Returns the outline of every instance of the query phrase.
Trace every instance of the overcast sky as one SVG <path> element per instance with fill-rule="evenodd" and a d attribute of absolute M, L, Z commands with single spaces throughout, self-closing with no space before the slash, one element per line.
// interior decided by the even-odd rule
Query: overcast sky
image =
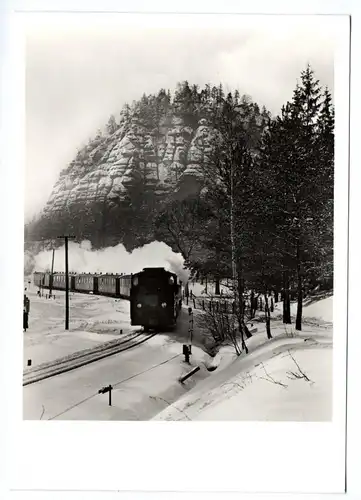
<path fill-rule="evenodd" d="M 177 82 L 185 80 L 203 86 L 208 82 L 215 84 L 223 83 L 226 88 L 238 88 L 241 94 L 247 93 L 260 105 L 264 105 L 275 115 L 283 104 L 290 99 L 300 73 L 309 61 L 321 83 L 333 90 L 333 66 L 336 18 L 319 16 L 311 17 L 194 15 L 125 15 L 55 14 L 30 17 L 26 23 L 26 182 L 25 215 L 27 219 L 40 210 L 46 202 L 61 170 L 72 160 L 78 148 L 104 126 L 112 113 L 117 117 L 124 103 L 164 88 L 173 90 Z"/>

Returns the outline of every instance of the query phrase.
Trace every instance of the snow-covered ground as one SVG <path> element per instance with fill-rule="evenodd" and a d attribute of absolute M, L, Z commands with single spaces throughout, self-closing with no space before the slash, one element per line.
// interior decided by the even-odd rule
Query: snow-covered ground
<path fill-rule="evenodd" d="M 332 420 L 332 327 L 329 322 L 332 317 L 332 297 L 305 305 L 304 312 L 305 321 L 302 332 L 296 332 L 293 325 L 283 325 L 280 320 L 273 320 L 272 325 L 273 340 L 266 340 L 265 323 L 256 323 L 258 330 L 247 342 L 249 354 L 243 354 L 237 358 L 232 352 L 230 347 L 222 350 L 217 357 L 226 359 L 211 376 L 201 382 L 178 401 L 156 416 L 155 420 L 191 420 L 312 421 Z M 283 306 L 279 303 L 274 315 L 277 316 L 277 309 Z"/>
<path fill-rule="evenodd" d="M 333 296 L 329 296 L 316 302 L 309 298 L 305 300 L 305 313 L 309 322 L 313 319 L 331 323 L 333 322 Z M 296 315 L 297 306 L 296 302 L 291 305 L 291 314 Z"/>
<path fill-rule="evenodd" d="M 190 365 L 184 362 L 182 351 L 182 342 L 188 339 L 188 313 L 183 310 L 176 332 L 165 335 L 158 335 L 145 343 L 129 350 L 66 373 L 23 387 L 23 415 L 25 419 L 40 419 L 103 420 L 132 420 L 149 419 L 189 390 L 200 380 L 209 375 L 206 367 L 212 359 L 199 348 L 193 345 Z M 64 331 L 64 293 L 56 291 L 54 300 L 36 296 L 36 289 L 31 286 L 26 292 L 31 301 L 29 329 L 24 335 L 24 368 L 27 368 L 27 360 L 31 358 L 33 366 L 93 347 L 110 340 L 126 337 L 132 331 L 140 327 L 130 327 L 129 302 L 111 298 L 82 294 L 70 294 L 70 331 Z M 199 363 L 202 369 L 182 384 L 177 380 Z M 108 395 L 98 394 L 100 388 L 109 384 L 113 385 L 112 398 L 112 406 L 108 406 Z"/>
<path fill-rule="evenodd" d="M 184 362 L 184 357 L 181 353 L 181 345 L 170 340 L 166 336 L 160 335 L 135 348 L 64 374 L 24 387 L 24 419 L 105 420 L 148 420 L 185 393 L 208 374 L 205 366 L 193 377 L 180 384 L 178 379 L 193 368 Z M 108 394 L 98 394 L 99 389 L 110 384 L 113 388 L 112 393 L 112 406 L 108 406 Z M 203 351 L 195 349 L 191 365 L 200 364 L 206 356 Z"/>
<path fill-rule="evenodd" d="M 191 292 L 196 296 L 201 298 L 207 295 L 207 294 L 214 295 L 215 293 L 215 283 L 211 282 L 207 283 L 204 280 L 203 284 L 199 282 L 194 281 L 190 281 L 189 284 L 189 291 L 193 291 Z M 228 287 L 224 284 L 221 283 L 220 287 L 220 291 L 225 295 L 230 293 L 229 287 Z"/>
<path fill-rule="evenodd" d="M 24 366 L 30 358 L 33 366 L 65 356 L 81 350 L 90 348 L 104 342 L 124 337 L 128 334 L 140 328 L 130 326 L 130 305 L 128 301 L 86 294 L 76 294 L 70 293 L 70 315 L 69 330 L 65 331 L 65 294 L 61 291 L 54 291 L 55 299 L 46 299 L 46 290 L 43 297 L 37 297 L 37 289 L 32 285 L 28 286 L 26 293 L 30 300 L 29 328 L 24 334 Z"/>
<path fill-rule="evenodd" d="M 186 364 L 182 352 L 182 343 L 188 341 L 188 314 L 184 308 L 176 332 L 156 336 L 142 345 L 67 373 L 24 387 L 24 419 L 114 420 L 263 420 L 293 420 L 310 421 L 331 420 L 332 413 L 332 296 L 318 301 L 306 301 L 304 309 L 305 321 L 302 332 L 296 332 L 293 325 L 283 325 L 279 318 L 283 303 L 276 304 L 272 322 L 272 339 L 267 341 L 264 322 L 258 320 L 253 324 L 258 329 L 247 342 L 249 353 L 237 358 L 231 346 L 223 347 L 214 359 L 199 348 L 204 339 L 197 329 L 197 316 L 204 313 L 195 310 L 195 336 L 190 365 Z M 111 298 L 77 294 L 71 295 L 70 330 L 64 331 L 64 294 L 56 291 L 56 300 L 36 296 L 36 290 L 26 291 L 31 300 L 30 328 L 24 335 L 24 368 L 28 359 L 32 359 L 32 366 L 124 336 L 136 328 L 129 325 L 129 303 Z M 113 385 L 112 406 L 108 406 L 108 394 L 97 394 L 100 388 L 109 384 Z M 200 370 L 181 385 L 179 378 L 195 366 L 200 366 Z"/>

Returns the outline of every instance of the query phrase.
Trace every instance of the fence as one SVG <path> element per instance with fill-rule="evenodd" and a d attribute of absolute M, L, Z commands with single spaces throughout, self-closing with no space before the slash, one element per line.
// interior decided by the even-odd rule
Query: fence
<path fill-rule="evenodd" d="M 191 306 L 195 309 L 206 311 L 223 312 L 227 314 L 235 313 L 235 301 L 231 298 L 219 298 L 197 297 L 192 294 L 187 298 L 183 293 L 183 298 L 187 306 Z M 256 298 L 252 308 L 255 312 L 258 308 L 259 311 L 264 311 L 265 304 L 264 303 L 264 299 L 261 297 Z M 245 310 L 251 310 L 251 303 L 250 299 L 245 299 L 244 306 Z M 274 309 L 274 304 L 273 297 L 270 297 L 269 306 L 272 313 Z"/>
<path fill-rule="evenodd" d="M 193 296 L 191 297 L 186 297 L 184 298 L 186 306 L 191 306 L 195 309 L 206 311 L 206 310 L 219 312 L 230 313 L 235 313 L 235 302 L 231 300 L 227 300 L 223 299 L 216 300 L 207 298 L 201 298 Z"/>

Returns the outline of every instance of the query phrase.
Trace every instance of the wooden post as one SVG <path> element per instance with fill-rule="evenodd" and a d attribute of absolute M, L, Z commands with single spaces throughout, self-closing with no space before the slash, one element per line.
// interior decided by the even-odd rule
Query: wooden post
<path fill-rule="evenodd" d="M 200 370 L 200 368 L 201 367 L 197 366 L 188 373 L 179 379 L 180 382 L 182 383 L 188 378 Z"/>
<path fill-rule="evenodd" d="M 68 242 L 69 238 L 72 239 L 75 237 L 65 235 L 67 236 L 60 236 L 57 238 L 64 238 L 65 240 L 65 330 L 69 330 L 69 279 L 68 258 Z"/>
<path fill-rule="evenodd" d="M 189 344 L 192 345 L 193 338 L 194 320 L 193 315 L 192 308 L 189 307 L 188 309 L 189 319 L 189 326 L 188 330 L 189 340 Z M 190 350 L 189 348 L 189 352 L 191 352 Z"/>
<path fill-rule="evenodd" d="M 69 237 L 65 236 L 65 281 L 66 279 L 65 286 L 66 299 L 65 310 L 65 330 L 69 330 L 69 280 L 68 259 L 68 238 Z"/>
<path fill-rule="evenodd" d="M 183 344 L 183 353 L 185 357 L 185 362 L 189 363 L 190 360 L 189 355 L 190 354 L 189 351 L 189 346 L 185 344 Z"/>
<path fill-rule="evenodd" d="M 54 266 L 54 262 L 55 250 L 53 247 L 52 254 L 52 258 L 51 273 L 49 279 L 49 298 L 51 298 L 52 294 L 53 284 L 53 280 Z"/>

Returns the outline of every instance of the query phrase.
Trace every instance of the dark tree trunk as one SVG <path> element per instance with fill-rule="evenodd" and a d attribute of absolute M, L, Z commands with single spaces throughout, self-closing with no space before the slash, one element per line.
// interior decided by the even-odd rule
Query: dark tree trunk
<path fill-rule="evenodd" d="M 283 301 L 283 323 L 287 324 L 291 324 L 290 304 L 289 285 L 288 271 L 284 271 L 284 280 Z"/>
<path fill-rule="evenodd" d="M 291 303 L 290 294 L 288 294 L 287 307 L 287 315 L 289 324 L 293 323 L 292 322 L 291 318 L 291 314 L 290 303 Z"/>
<path fill-rule="evenodd" d="M 263 305 L 262 298 L 261 296 L 259 300 L 260 304 L 260 311 L 263 311 Z"/>
<path fill-rule="evenodd" d="M 266 328 L 267 338 L 269 339 L 273 338 L 271 332 L 271 324 L 270 312 L 269 308 L 268 301 L 267 293 L 265 292 L 265 310 Z"/>
<path fill-rule="evenodd" d="M 301 331 L 302 329 L 302 314 L 303 300 L 302 281 L 301 266 L 300 243 L 298 239 L 297 242 L 297 279 L 298 283 L 297 296 L 297 305 L 296 324 L 295 329 Z"/>
<path fill-rule="evenodd" d="M 278 291 L 274 291 L 275 304 L 276 303 L 278 303 Z"/>
<path fill-rule="evenodd" d="M 244 298 L 243 300 L 244 290 L 243 278 L 242 276 L 243 272 L 241 262 L 239 262 L 238 265 L 237 276 L 238 274 L 238 284 L 237 282 L 238 290 L 239 313 L 238 321 L 239 323 L 239 329 L 241 336 L 241 342 L 242 348 L 248 355 L 248 349 L 245 342 L 244 337 Z"/>
<path fill-rule="evenodd" d="M 215 295 L 220 295 L 220 280 L 218 276 L 215 281 Z"/>
<path fill-rule="evenodd" d="M 252 337 L 252 335 L 248 328 L 246 324 L 244 323 L 243 325 L 246 337 L 248 339 Z"/>
<path fill-rule="evenodd" d="M 274 312 L 274 304 L 273 297 L 271 297 L 271 299 L 270 312 Z"/>
<path fill-rule="evenodd" d="M 255 314 L 255 310 L 254 303 L 255 301 L 254 296 L 254 292 L 252 289 L 251 293 L 250 302 L 250 318 L 254 318 Z"/>

